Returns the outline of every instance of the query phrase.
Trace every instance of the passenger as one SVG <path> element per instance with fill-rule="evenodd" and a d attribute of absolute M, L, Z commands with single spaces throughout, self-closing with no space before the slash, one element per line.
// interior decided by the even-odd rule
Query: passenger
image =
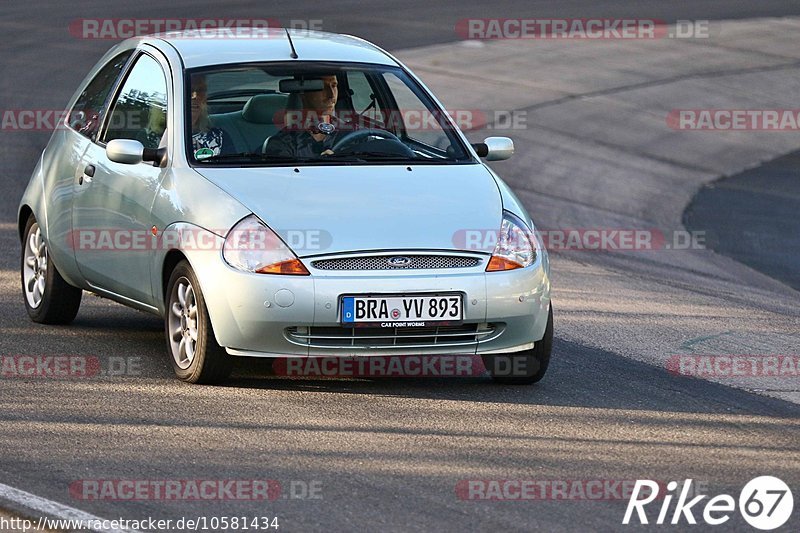
<path fill-rule="evenodd" d="M 192 152 L 197 160 L 213 156 L 231 154 L 235 153 L 233 142 L 229 134 L 223 129 L 211 126 L 208 113 L 207 96 L 207 83 L 204 75 L 193 75 L 191 79 L 191 108 L 192 130 Z"/>

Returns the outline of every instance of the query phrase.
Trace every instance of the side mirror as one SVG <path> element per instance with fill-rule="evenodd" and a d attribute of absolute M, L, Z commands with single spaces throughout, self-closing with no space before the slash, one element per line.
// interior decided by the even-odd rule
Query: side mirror
<path fill-rule="evenodd" d="M 129 164 L 133 165 L 143 162 L 152 162 L 154 166 L 164 166 L 166 155 L 166 148 L 152 149 L 144 148 L 143 144 L 137 140 L 125 139 L 115 139 L 108 142 L 106 146 L 106 154 L 109 160 L 123 164 Z"/>
<path fill-rule="evenodd" d="M 497 161 L 509 159 L 514 153 L 514 144 L 512 139 L 505 137 L 488 137 L 481 143 L 474 143 L 472 146 L 479 157 L 484 157 L 488 161 Z"/>

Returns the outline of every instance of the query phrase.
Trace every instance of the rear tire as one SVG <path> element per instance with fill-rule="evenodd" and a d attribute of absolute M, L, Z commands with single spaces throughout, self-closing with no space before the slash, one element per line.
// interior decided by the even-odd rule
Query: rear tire
<path fill-rule="evenodd" d="M 72 286 L 65 281 L 50 258 L 44 233 L 32 214 L 26 224 L 22 242 L 21 265 L 21 282 L 25 307 L 30 318 L 35 322 L 45 324 L 67 324 L 73 321 L 79 311 L 83 290 Z"/>
<path fill-rule="evenodd" d="M 233 359 L 216 341 L 200 285 L 188 261 L 184 260 L 177 264 L 170 277 L 166 291 L 165 327 L 167 347 L 175 374 L 180 379 L 188 383 L 209 384 L 221 383 L 229 377 L 233 367 Z"/>
<path fill-rule="evenodd" d="M 551 304 L 548 315 L 548 320 L 543 338 L 535 344 L 533 349 L 526 351 L 507 354 L 482 355 L 483 363 L 495 382 L 505 384 L 532 384 L 541 380 L 544 376 L 549 365 L 552 350 L 553 330 L 553 313 Z"/>

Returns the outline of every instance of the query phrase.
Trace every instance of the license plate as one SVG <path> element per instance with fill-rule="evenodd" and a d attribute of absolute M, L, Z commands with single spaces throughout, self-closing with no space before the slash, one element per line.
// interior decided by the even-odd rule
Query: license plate
<path fill-rule="evenodd" d="M 458 294 L 448 294 L 444 295 L 386 296 L 347 296 L 342 298 L 342 308 L 341 323 L 346 324 L 358 325 L 371 324 L 389 327 L 427 326 L 460 323 L 463 319 L 463 309 L 462 296 Z"/>

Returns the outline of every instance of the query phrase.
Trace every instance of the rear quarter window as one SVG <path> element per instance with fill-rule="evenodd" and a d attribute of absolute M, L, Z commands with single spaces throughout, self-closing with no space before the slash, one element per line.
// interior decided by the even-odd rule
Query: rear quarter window
<path fill-rule="evenodd" d="M 69 126 L 80 134 L 94 141 L 103 118 L 105 103 L 123 68 L 134 51 L 130 50 L 117 55 L 101 68 L 95 76 L 86 86 L 77 99 L 68 116 Z"/>

